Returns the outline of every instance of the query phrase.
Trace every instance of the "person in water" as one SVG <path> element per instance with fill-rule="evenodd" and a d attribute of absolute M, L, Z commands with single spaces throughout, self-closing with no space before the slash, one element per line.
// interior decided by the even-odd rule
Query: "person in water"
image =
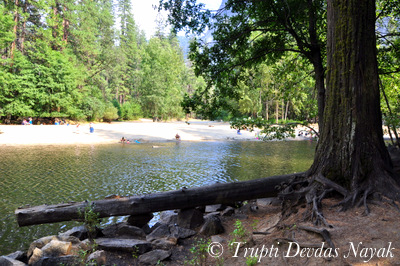
<path fill-rule="evenodd" d="M 180 141 L 180 135 L 177 133 L 176 132 L 175 139 L 178 141 Z"/>

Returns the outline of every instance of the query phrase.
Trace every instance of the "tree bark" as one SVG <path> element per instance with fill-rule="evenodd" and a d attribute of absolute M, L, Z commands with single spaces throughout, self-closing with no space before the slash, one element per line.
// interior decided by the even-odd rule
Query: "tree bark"
<path fill-rule="evenodd" d="M 354 205 L 354 199 L 360 196 L 366 197 L 373 192 L 379 192 L 392 198 L 399 198 L 399 178 L 394 174 L 390 157 L 383 141 L 382 122 L 380 107 L 380 98 L 378 82 L 375 31 L 375 0 L 351 0 L 347 1 L 335 0 L 328 0 L 328 9 L 327 86 L 324 116 L 324 129 L 321 133 L 315 156 L 314 162 L 308 173 L 311 177 L 320 174 L 341 185 L 350 191 L 349 199 L 350 205 Z"/>
<path fill-rule="evenodd" d="M 275 197 L 278 193 L 277 186 L 284 182 L 289 181 L 292 177 L 305 175 L 303 173 L 287 175 L 276 176 L 241 182 L 218 184 L 196 188 L 184 188 L 180 190 L 150 194 L 139 196 L 125 197 L 92 201 L 92 205 L 94 212 L 99 213 L 99 218 L 114 216 L 135 215 L 174 209 L 195 208 L 193 207 L 217 204 L 231 204 L 237 201 L 268 197 Z M 86 202 L 58 204 L 59 205 L 44 205 L 26 208 L 18 209 L 15 212 L 19 226 L 25 226 L 37 224 L 50 223 L 82 219 L 81 214 L 90 203 Z"/>
<path fill-rule="evenodd" d="M 14 35 L 14 39 L 11 45 L 11 59 L 15 58 L 14 57 L 14 53 L 16 49 L 18 37 L 18 33 L 17 32 L 19 20 L 19 15 L 18 11 L 19 1 L 17 0 L 15 0 L 14 5 L 15 3 L 14 20 L 14 26 L 13 31 Z"/>

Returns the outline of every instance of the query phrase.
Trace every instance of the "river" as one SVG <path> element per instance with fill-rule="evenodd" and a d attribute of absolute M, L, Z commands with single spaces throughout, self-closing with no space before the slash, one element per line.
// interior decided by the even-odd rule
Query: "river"
<path fill-rule="evenodd" d="M 227 182 L 248 180 L 275 175 L 287 174 L 306 170 L 311 166 L 316 142 L 304 141 L 288 141 L 268 142 L 247 141 L 201 142 L 123 144 L 91 145 L 25 146 L 1 146 L 0 162 L 0 255 L 5 255 L 14 251 L 26 249 L 34 239 L 68 230 L 80 223 L 72 222 L 32 226 L 19 228 L 13 211 L 20 206 L 31 205 L 53 204 L 72 201 L 97 200 L 113 194 L 124 196 L 172 190 L 184 187 L 193 187 Z M 124 219 L 123 217 L 115 217 L 103 220 L 104 225 Z"/>

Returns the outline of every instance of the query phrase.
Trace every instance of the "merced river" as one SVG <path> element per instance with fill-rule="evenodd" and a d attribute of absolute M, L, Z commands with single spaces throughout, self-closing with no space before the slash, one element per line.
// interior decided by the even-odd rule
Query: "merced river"
<path fill-rule="evenodd" d="M 316 142 L 304 141 L 279 141 L 275 142 L 241 141 L 222 141 L 220 142 L 183 142 L 115 144 L 100 145 L 16 146 L 2 146 L 0 156 L 0 255 L 5 255 L 15 251 L 27 249 L 29 244 L 35 239 L 67 230 L 81 223 L 74 222 L 40 225 L 18 228 L 14 212 L 17 207 L 28 205 L 33 206 L 45 204 L 56 204 L 64 202 L 102 199 L 112 194 L 128 196 L 179 189 L 183 187 L 196 187 L 221 182 L 221 183 L 248 180 L 275 175 L 287 174 L 307 170 L 312 163 Z M 124 217 L 114 217 L 102 220 L 104 225 L 125 219 Z"/>

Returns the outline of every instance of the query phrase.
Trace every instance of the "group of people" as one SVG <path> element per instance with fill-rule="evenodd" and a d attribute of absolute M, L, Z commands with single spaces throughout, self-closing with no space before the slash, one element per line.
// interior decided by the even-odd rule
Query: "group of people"
<path fill-rule="evenodd" d="M 125 143 L 129 144 L 130 143 L 129 139 L 127 139 L 124 137 L 122 137 L 120 141 L 120 142 L 124 144 Z"/>
<path fill-rule="evenodd" d="M 33 123 L 33 121 L 31 117 L 29 117 L 28 121 L 25 119 L 23 120 L 22 125 L 32 125 Z"/>

